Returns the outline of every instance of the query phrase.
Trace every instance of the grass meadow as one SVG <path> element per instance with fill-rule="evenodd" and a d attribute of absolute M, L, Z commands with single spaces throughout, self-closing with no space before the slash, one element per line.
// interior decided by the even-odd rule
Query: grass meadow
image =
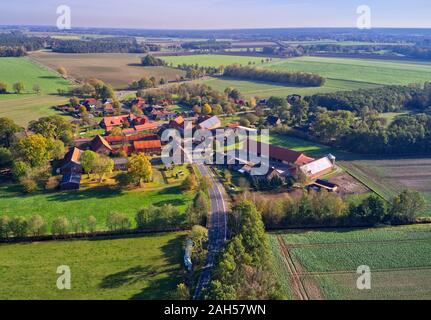
<path fill-rule="evenodd" d="M 277 59 L 267 64 L 256 63 L 256 66 L 282 71 L 303 72 L 317 73 L 327 78 L 325 85 L 321 87 L 307 87 L 287 86 L 265 82 L 246 81 L 229 78 L 217 78 L 198 80 L 218 90 L 223 90 L 227 87 L 236 87 L 247 97 L 256 96 L 260 97 L 277 96 L 285 96 L 295 93 L 303 95 L 311 95 L 317 93 L 325 93 L 348 90 L 365 89 L 385 85 L 406 85 L 412 83 L 421 83 L 429 80 L 431 76 L 431 63 L 384 60 L 314 57 L 301 57 L 286 59 Z M 180 63 L 184 58 L 188 62 L 216 66 L 222 64 L 226 65 L 241 61 L 248 62 L 243 59 L 249 57 L 221 56 L 214 56 L 209 55 L 203 56 L 168 57 L 175 63 Z"/>
<path fill-rule="evenodd" d="M 178 232 L 140 236 L 118 239 L 97 239 L 66 241 L 55 241 L 19 244 L 0 244 L 0 299 L 48 300 L 104 300 L 117 299 L 121 300 L 138 299 L 169 299 L 177 284 L 181 282 L 181 266 L 183 249 L 186 233 Z M 71 267 L 71 290 L 58 290 L 56 284 L 58 276 L 56 272 L 58 267 L 63 265 Z"/>
<path fill-rule="evenodd" d="M 127 214 L 134 225 L 134 218 L 138 210 L 149 205 L 161 206 L 165 204 L 170 204 L 177 207 L 183 214 L 193 198 L 193 193 L 187 193 L 181 192 L 177 186 L 166 187 L 153 190 L 148 190 L 144 189 L 136 190 L 124 191 L 118 188 L 111 188 L 107 187 L 65 192 L 42 192 L 24 196 L 18 186 L 1 184 L 0 187 L 0 215 L 29 217 L 35 214 L 41 215 L 49 225 L 52 220 L 59 216 L 65 216 L 70 220 L 75 217 L 80 218 L 81 221 L 86 221 L 87 217 L 91 215 L 96 217 L 99 230 L 106 230 L 105 224 L 107 215 L 112 212 L 118 212 Z"/>
<path fill-rule="evenodd" d="M 50 107 L 64 103 L 68 100 L 57 95 L 57 89 L 67 89 L 69 85 L 68 81 L 60 77 L 56 74 L 25 58 L 8 58 L 0 58 L 0 81 L 7 84 L 9 93 L 13 91 L 13 84 L 17 82 L 23 82 L 25 87 L 23 94 L 0 94 L 0 117 L 8 117 L 12 119 L 20 125 L 26 126 L 29 121 L 45 116 L 57 113 Z M 40 85 L 41 91 L 40 95 L 33 93 L 33 85 Z"/>

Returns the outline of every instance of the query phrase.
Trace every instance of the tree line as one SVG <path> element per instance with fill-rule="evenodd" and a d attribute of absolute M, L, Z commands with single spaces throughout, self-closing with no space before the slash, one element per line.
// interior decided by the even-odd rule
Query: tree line
<path fill-rule="evenodd" d="M 229 229 L 231 232 L 231 238 L 227 243 L 225 248 L 218 256 L 212 273 L 211 280 L 208 287 L 203 293 L 205 299 L 214 300 L 276 300 L 283 299 L 279 286 L 274 280 L 272 272 L 271 254 L 269 246 L 269 242 L 262 219 L 261 214 L 252 202 L 248 201 L 243 201 L 238 203 L 233 207 L 229 225 Z"/>
<path fill-rule="evenodd" d="M 365 107 L 381 112 L 393 112 L 405 109 L 416 110 L 424 110 L 431 106 L 431 83 L 426 83 L 423 85 L 397 86 L 387 86 L 371 89 L 362 89 L 351 91 L 345 91 L 323 94 L 316 94 L 305 98 L 312 108 L 324 107 L 330 110 L 347 110 L 359 113 Z"/>
<path fill-rule="evenodd" d="M 263 220 L 267 228 L 282 228 L 292 226 L 298 226 L 302 227 L 311 226 L 353 226 L 387 224 L 404 224 L 416 222 L 417 218 L 426 208 L 426 203 L 424 198 L 421 193 L 411 190 L 405 190 L 388 202 L 376 195 L 372 195 L 357 203 L 348 202 L 339 195 L 322 190 L 318 192 L 314 191 L 305 192 L 301 198 L 297 199 L 289 198 L 277 201 L 269 200 L 259 196 L 253 197 L 257 207 L 262 213 Z M 244 194 L 240 199 L 247 199 L 250 195 Z"/>
<path fill-rule="evenodd" d="M 152 51 L 156 51 L 161 50 L 159 46 L 150 44 L 138 43 L 136 39 L 124 37 L 120 38 L 109 37 L 105 38 L 86 40 L 61 40 L 55 39 L 51 40 L 51 48 L 54 52 L 67 53 L 146 53 Z"/>
<path fill-rule="evenodd" d="M 232 65 L 226 67 L 224 71 L 224 76 L 236 78 L 243 79 L 258 81 L 274 82 L 288 85 L 309 86 L 318 87 L 324 85 L 326 80 L 325 78 L 317 74 L 298 72 L 275 71 L 275 70 L 264 69 L 247 66 Z"/>
<path fill-rule="evenodd" d="M 86 233 L 93 234 L 98 230 L 98 223 L 97 218 L 91 215 L 86 218 L 76 217 L 68 218 L 64 216 L 57 217 L 49 223 L 40 215 L 33 215 L 29 217 L 18 216 L 10 217 L 4 215 L 0 217 L 0 238 L 6 239 L 12 237 L 22 238 L 30 236 L 41 236 L 49 234 L 56 236 L 61 236 Z M 133 227 L 133 222 L 128 215 L 118 212 L 112 212 L 107 215 L 104 222 L 105 228 L 111 232 L 118 232 L 131 230 L 133 228 L 140 230 L 156 230 L 160 231 L 167 230 L 181 226 L 184 221 L 184 217 L 177 208 L 168 204 L 160 207 L 150 206 L 139 210 L 134 219 L 136 227 Z"/>

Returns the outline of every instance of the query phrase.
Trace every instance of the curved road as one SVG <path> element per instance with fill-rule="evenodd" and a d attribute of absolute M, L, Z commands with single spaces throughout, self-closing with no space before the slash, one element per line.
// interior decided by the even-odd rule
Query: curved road
<path fill-rule="evenodd" d="M 209 233 L 209 243 L 208 252 L 205 265 L 200 275 L 193 299 L 199 299 L 202 291 L 206 287 L 210 281 L 211 275 L 211 268 L 213 267 L 216 255 L 224 246 L 227 235 L 227 212 L 228 208 L 226 199 L 227 197 L 224 187 L 216 178 L 215 180 L 213 173 L 204 165 L 198 165 L 198 168 L 202 175 L 209 177 L 212 183 L 209 189 L 209 193 L 211 204 L 211 211 L 208 217 L 207 226 Z"/>

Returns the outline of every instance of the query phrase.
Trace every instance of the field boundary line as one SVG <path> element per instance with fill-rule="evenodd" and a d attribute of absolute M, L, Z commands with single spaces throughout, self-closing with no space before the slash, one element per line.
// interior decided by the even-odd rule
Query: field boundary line
<path fill-rule="evenodd" d="M 285 244 L 284 239 L 280 236 L 277 237 L 279 244 L 281 253 L 284 261 L 285 261 L 284 265 L 287 269 L 291 279 L 292 285 L 292 290 L 294 294 L 301 300 L 309 300 L 306 290 L 299 276 L 290 254 Z"/>
<path fill-rule="evenodd" d="M 297 275 L 301 277 L 313 276 L 328 275 L 337 275 L 352 274 L 356 274 L 356 270 L 341 270 L 337 271 L 322 271 L 316 272 L 298 273 Z M 418 267 L 393 268 L 384 269 L 371 269 L 371 272 L 379 273 L 390 272 L 395 272 L 414 271 L 431 270 L 431 264 L 430 266 Z"/>
<path fill-rule="evenodd" d="M 431 238 L 421 238 L 419 239 L 411 239 L 389 240 L 369 240 L 353 242 L 343 242 L 335 243 L 337 242 L 332 242 L 324 243 L 326 242 L 318 243 L 310 243 L 298 244 L 286 245 L 287 247 L 292 249 L 297 248 L 311 247 L 320 246 L 346 246 L 362 244 L 387 244 L 398 243 L 421 242 L 431 242 Z"/>

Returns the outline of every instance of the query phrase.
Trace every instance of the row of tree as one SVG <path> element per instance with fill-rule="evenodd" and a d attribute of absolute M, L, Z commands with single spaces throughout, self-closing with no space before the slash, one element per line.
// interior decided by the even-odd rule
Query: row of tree
<path fill-rule="evenodd" d="M 274 281 L 272 273 L 271 256 L 268 237 L 267 237 L 261 215 L 253 203 L 248 201 L 242 201 L 233 207 L 231 217 L 229 228 L 233 236 L 228 242 L 225 248 L 219 255 L 212 274 L 210 283 L 204 294 L 204 298 L 212 300 L 259 300 L 282 299 L 279 287 Z"/>
<path fill-rule="evenodd" d="M 224 76 L 242 79 L 258 81 L 274 82 L 283 84 L 287 85 L 308 86 L 318 87 L 324 85 L 326 80 L 325 78 L 317 74 L 299 72 L 295 72 L 279 71 L 267 69 L 257 68 L 249 66 L 232 65 L 226 67 L 224 71 Z"/>
<path fill-rule="evenodd" d="M 97 230 L 98 226 L 97 220 L 92 214 L 86 218 L 75 217 L 69 218 L 62 216 L 56 218 L 49 223 L 40 215 L 34 215 L 30 217 L 17 216 L 13 217 L 5 216 L 0 216 L 0 238 L 18 237 L 21 238 L 29 236 L 42 236 L 50 233 L 53 235 L 60 235 L 89 233 L 92 234 Z M 160 207 L 150 206 L 139 210 L 135 217 L 136 228 L 143 230 L 164 230 L 181 226 L 184 222 L 184 217 L 177 208 L 168 204 Z M 116 212 L 112 212 L 107 215 L 105 222 L 106 229 L 112 232 L 124 231 L 132 229 L 133 225 L 132 221 L 129 216 L 123 213 Z"/>
<path fill-rule="evenodd" d="M 18 83 L 14 83 L 12 87 L 13 89 L 13 93 L 20 94 L 24 92 L 25 88 L 25 86 L 23 82 L 16 82 Z M 6 94 L 11 93 L 8 91 L 8 87 L 6 83 L 0 81 L 0 94 Z M 36 84 L 34 84 L 32 89 L 34 93 L 39 94 L 41 93 L 41 89 L 40 85 Z"/>
<path fill-rule="evenodd" d="M 389 202 L 375 195 L 371 195 L 357 204 L 353 203 L 349 203 L 340 196 L 334 193 L 329 193 L 325 191 L 316 192 L 316 191 L 305 192 L 301 198 L 297 199 L 289 198 L 278 201 L 268 200 L 263 197 L 253 197 L 258 208 L 262 213 L 263 219 L 267 227 L 272 228 L 288 227 L 293 225 L 303 227 L 312 225 L 325 226 L 344 226 L 413 223 L 426 207 L 425 201 L 423 197 L 419 192 L 411 190 L 405 190 Z M 246 193 L 241 199 L 250 197 Z"/>
<path fill-rule="evenodd" d="M 146 53 L 150 51 L 156 51 L 160 50 L 160 46 L 149 44 L 140 43 L 134 38 L 109 37 L 107 38 L 103 38 L 87 40 L 66 40 L 52 39 L 49 41 L 52 49 L 54 52 L 67 53 Z"/>

